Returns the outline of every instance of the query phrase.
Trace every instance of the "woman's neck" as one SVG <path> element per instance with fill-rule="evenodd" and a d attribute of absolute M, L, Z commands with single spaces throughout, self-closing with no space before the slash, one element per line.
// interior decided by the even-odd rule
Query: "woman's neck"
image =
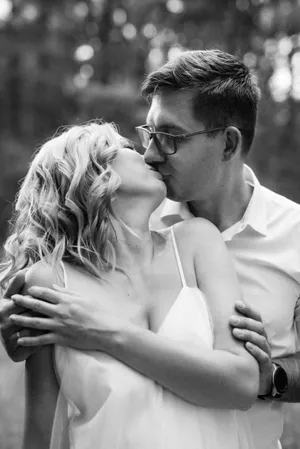
<path fill-rule="evenodd" d="M 138 266 L 148 266 L 152 263 L 157 243 L 154 233 L 150 231 L 148 223 L 149 221 L 142 223 L 140 220 L 137 225 L 136 219 L 134 224 L 119 218 L 120 219 L 113 219 L 113 226 L 116 233 L 116 250 L 117 262 L 122 266 L 135 269 Z"/>

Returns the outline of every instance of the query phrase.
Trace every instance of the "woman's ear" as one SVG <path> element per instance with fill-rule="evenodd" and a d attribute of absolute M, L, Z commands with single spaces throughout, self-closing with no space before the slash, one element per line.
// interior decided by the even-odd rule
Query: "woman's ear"
<path fill-rule="evenodd" d="M 225 147 L 223 151 L 223 161 L 228 162 L 230 162 L 237 154 L 237 153 L 241 151 L 242 143 L 242 137 L 241 133 L 239 129 L 233 126 L 228 126 L 224 132 L 224 139 Z"/>

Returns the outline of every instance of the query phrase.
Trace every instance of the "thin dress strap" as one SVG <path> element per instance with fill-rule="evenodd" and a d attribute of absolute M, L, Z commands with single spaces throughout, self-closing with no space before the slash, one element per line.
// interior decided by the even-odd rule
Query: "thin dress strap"
<path fill-rule="evenodd" d="M 67 275 L 64 263 L 63 262 L 62 260 L 60 263 L 63 273 L 63 275 L 64 287 L 67 288 L 68 288 Z"/>
<path fill-rule="evenodd" d="M 182 284 L 183 288 L 184 287 L 186 286 L 186 282 L 182 266 L 181 260 L 179 254 L 178 248 L 176 242 L 174 230 L 174 228 L 172 225 L 171 230 L 171 234 L 174 251 L 179 271 Z"/>

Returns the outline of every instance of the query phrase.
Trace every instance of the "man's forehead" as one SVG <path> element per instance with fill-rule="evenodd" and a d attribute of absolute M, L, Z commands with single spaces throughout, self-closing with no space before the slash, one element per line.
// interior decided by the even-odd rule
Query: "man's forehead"
<path fill-rule="evenodd" d="M 153 96 L 147 118 L 147 123 L 158 125 L 177 125 L 181 122 L 192 119 L 192 101 L 193 93 L 189 91 L 168 91 L 158 93 Z"/>

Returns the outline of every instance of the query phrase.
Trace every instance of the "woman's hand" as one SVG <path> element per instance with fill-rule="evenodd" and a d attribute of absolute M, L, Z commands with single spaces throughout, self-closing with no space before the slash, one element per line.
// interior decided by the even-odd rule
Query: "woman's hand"
<path fill-rule="evenodd" d="M 238 339 L 245 342 L 245 346 L 248 351 L 258 362 L 260 371 L 260 378 L 259 395 L 267 394 L 271 391 L 272 385 L 272 364 L 271 351 L 266 331 L 265 331 L 261 315 L 255 308 L 247 304 L 236 302 L 235 307 L 239 315 L 235 315 L 230 318 L 230 323 L 232 327 L 232 334 Z"/>
<path fill-rule="evenodd" d="M 58 286 L 54 285 L 53 289 L 35 286 L 28 289 L 29 296 L 15 295 L 11 298 L 18 307 L 23 307 L 36 314 L 43 315 L 38 317 L 33 316 L 13 315 L 9 318 L 16 325 L 41 331 L 48 331 L 48 333 L 36 336 L 23 337 L 17 340 L 19 345 L 28 347 L 55 344 L 70 346 L 78 349 L 107 351 L 118 328 L 122 323 L 121 319 L 107 313 L 95 298 L 90 298 Z"/>

